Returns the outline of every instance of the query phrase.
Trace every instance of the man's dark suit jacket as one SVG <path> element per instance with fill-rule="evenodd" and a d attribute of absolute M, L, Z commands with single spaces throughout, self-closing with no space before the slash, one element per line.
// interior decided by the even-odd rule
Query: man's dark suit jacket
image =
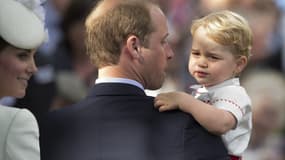
<path fill-rule="evenodd" d="M 144 91 L 137 87 L 128 84 L 114 83 L 101 83 L 94 86 L 88 97 L 79 103 L 59 111 L 53 112 L 40 125 L 40 143 L 42 160 L 223 160 L 228 159 L 226 150 L 222 141 L 219 137 L 210 134 L 205 130 L 188 114 L 178 111 L 171 111 L 160 113 L 154 108 L 153 104 L 154 98 L 145 95 Z"/>

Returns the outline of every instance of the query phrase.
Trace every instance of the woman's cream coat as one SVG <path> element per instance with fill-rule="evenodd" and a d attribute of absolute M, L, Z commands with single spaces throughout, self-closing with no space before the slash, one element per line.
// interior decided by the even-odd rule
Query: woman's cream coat
<path fill-rule="evenodd" d="M 32 113 L 26 109 L 19 109 L 10 107 L 2 106 L 0 104 L 0 160 L 40 160 L 39 137 L 38 125 L 36 120 Z"/>

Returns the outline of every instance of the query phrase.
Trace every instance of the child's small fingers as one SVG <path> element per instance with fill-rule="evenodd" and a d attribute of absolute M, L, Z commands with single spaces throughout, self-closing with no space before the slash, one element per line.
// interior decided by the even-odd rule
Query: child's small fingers
<path fill-rule="evenodd" d="M 160 108 L 160 105 L 155 104 L 154 107 L 156 109 Z"/>
<path fill-rule="evenodd" d="M 167 109 L 165 106 L 162 106 L 158 108 L 159 110 L 159 112 L 163 112 L 168 110 Z"/>
<path fill-rule="evenodd" d="M 158 108 L 159 112 L 163 112 L 164 111 L 162 107 Z"/>
<path fill-rule="evenodd" d="M 163 105 L 163 102 L 161 100 L 155 99 L 154 102 L 154 107 L 157 108 Z"/>
<path fill-rule="evenodd" d="M 158 108 L 159 106 L 159 104 L 157 100 L 155 100 L 154 103 L 154 108 Z"/>

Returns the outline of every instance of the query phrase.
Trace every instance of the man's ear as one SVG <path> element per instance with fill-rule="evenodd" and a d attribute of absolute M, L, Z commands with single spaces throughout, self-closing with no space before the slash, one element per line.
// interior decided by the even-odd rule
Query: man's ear
<path fill-rule="evenodd" d="M 138 37 L 134 35 L 130 35 L 132 36 L 129 36 L 126 42 L 126 46 L 129 52 L 131 57 L 135 58 L 139 58 L 140 57 L 139 53 L 140 55 L 140 51 L 141 47 L 140 49 L 141 46 L 140 41 Z"/>

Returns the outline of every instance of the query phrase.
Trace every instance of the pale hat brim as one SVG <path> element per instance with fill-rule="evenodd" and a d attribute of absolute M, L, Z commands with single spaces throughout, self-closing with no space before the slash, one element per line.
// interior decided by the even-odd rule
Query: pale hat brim
<path fill-rule="evenodd" d="M 35 15 L 35 13 L 28 9 L 20 3 L 16 1 L 12 0 L 0 0 L 0 36 L 6 41 L 12 45 L 18 48 L 27 49 L 35 49 L 39 47 L 45 40 L 46 39 L 46 35 L 44 27 L 44 23 Z"/>

